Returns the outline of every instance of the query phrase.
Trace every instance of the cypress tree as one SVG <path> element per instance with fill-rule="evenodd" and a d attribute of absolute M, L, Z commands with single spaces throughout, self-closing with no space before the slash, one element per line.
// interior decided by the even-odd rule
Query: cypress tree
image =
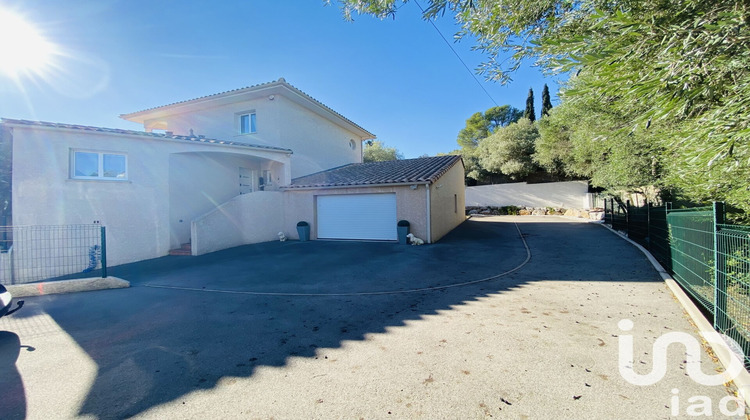
<path fill-rule="evenodd" d="M 524 113 L 524 118 L 526 118 L 533 122 L 535 121 L 535 115 L 534 102 L 533 89 L 530 87 L 528 96 L 526 102 L 526 107 Z"/>
<path fill-rule="evenodd" d="M 549 115 L 549 111 L 552 107 L 551 100 L 548 87 L 545 83 L 544 86 L 542 94 L 542 102 L 541 117 L 547 116 Z"/>

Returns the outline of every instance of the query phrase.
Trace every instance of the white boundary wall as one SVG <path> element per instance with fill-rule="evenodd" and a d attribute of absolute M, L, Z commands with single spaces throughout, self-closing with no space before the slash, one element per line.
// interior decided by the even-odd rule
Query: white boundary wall
<path fill-rule="evenodd" d="M 466 206 L 494 206 L 499 207 L 506 206 L 545 207 L 564 208 L 568 209 L 575 208 L 589 208 L 588 191 L 588 183 L 584 181 L 570 181 L 566 182 L 542 183 L 538 184 L 516 183 L 488 185 L 482 186 L 466 187 Z"/>
<path fill-rule="evenodd" d="M 199 255 L 241 245 L 278 240 L 278 232 L 282 230 L 284 217 L 282 192 L 275 192 L 261 191 L 238 196 L 191 222 L 192 255 Z"/>

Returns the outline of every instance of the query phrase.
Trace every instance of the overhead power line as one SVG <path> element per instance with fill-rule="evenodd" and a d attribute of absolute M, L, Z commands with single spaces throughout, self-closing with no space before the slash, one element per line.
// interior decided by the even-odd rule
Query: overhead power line
<path fill-rule="evenodd" d="M 468 66 L 454 48 L 452 44 L 446 38 L 435 24 L 432 19 L 428 19 L 428 21 L 437 32 L 446 44 L 447 45 L 469 73 L 475 81 L 493 103 L 497 106 L 499 105 L 485 88 L 483 84 L 477 79 L 476 75 Z M 419 8 L 424 16 L 425 11 L 422 7 L 417 0 L 415 0 L 415 3 Z"/>

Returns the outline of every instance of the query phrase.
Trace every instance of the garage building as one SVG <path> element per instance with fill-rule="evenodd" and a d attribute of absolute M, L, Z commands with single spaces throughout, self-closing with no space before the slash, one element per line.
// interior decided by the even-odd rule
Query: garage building
<path fill-rule="evenodd" d="M 351 164 L 302 177 L 293 179 L 291 184 L 282 188 L 285 192 L 286 220 L 307 221 L 311 227 L 311 239 L 370 240 L 397 241 L 397 221 L 408 220 L 412 233 L 430 243 L 438 240 L 465 220 L 464 165 L 460 156 L 443 156 L 368 163 Z"/>

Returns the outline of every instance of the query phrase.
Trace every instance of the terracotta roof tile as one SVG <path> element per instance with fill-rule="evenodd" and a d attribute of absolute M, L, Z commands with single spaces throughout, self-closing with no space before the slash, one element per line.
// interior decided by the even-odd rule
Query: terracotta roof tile
<path fill-rule="evenodd" d="M 162 133 L 153 133 L 142 131 L 98 127 L 58 123 L 0 118 L 0 123 L 7 124 L 31 126 L 38 127 L 57 128 L 95 132 L 114 134 L 120 134 L 146 137 L 165 140 L 178 140 L 192 142 L 243 147 L 276 151 L 281 151 L 287 153 L 293 152 L 289 149 L 271 146 L 259 145 L 237 142 L 206 138 L 199 136 L 185 136 Z"/>
<path fill-rule="evenodd" d="M 457 162 L 461 161 L 461 157 L 454 155 L 411 159 L 380 162 L 350 164 L 298 178 L 293 179 L 291 184 L 283 189 L 305 189 L 329 187 L 350 187 L 374 185 L 420 183 L 432 183 L 454 166 Z"/>

